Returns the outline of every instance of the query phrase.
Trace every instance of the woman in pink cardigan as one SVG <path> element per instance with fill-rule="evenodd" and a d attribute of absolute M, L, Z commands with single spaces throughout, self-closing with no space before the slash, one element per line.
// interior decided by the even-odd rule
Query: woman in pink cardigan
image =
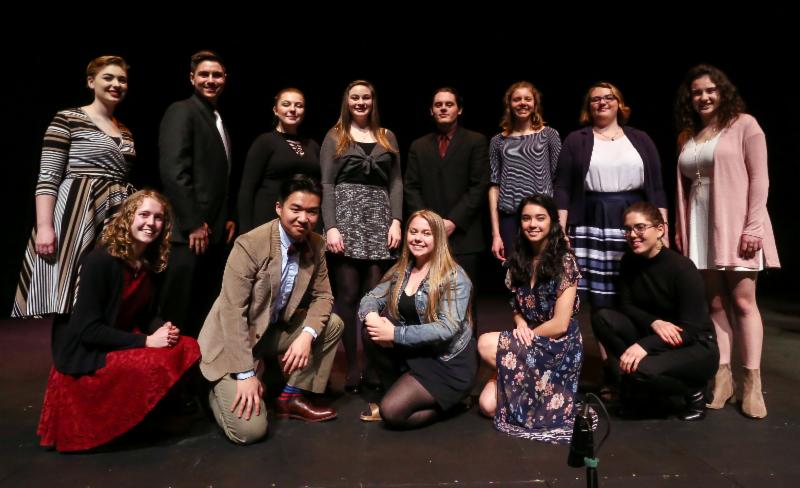
<path fill-rule="evenodd" d="M 743 414 L 753 418 L 764 418 L 767 413 L 761 389 L 760 369 L 763 327 L 756 301 L 756 282 L 758 270 L 781 267 L 766 206 L 768 191 L 767 151 L 764 133 L 754 118 L 744 112 L 745 105 L 736 88 L 722 71 L 710 65 L 698 65 L 690 70 L 679 89 L 676 102 L 676 119 L 680 130 L 678 167 L 676 241 L 679 250 L 692 259 L 703 275 L 720 353 L 720 364 L 716 375 L 712 401 L 707 407 L 718 409 L 734 398 L 734 384 L 730 365 L 733 342 L 732 322 L 737 324 L 737 335 L 744 368 L 743 389 L 741 396 Z M 725 311 L 731 310 L 732 318 Z"/>

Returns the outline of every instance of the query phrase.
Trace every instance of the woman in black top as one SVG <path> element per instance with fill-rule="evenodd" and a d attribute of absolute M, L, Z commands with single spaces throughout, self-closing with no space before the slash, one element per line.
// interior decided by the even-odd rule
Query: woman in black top
<path fill-rule="evenodd" d="M 683 393 L 686 397 L 686 408 L 677 415 L 683 420 L 699 420 L 705 417 L 705 401 L 703 391 L 707 382 L 715 373 L 719 355 L 712 323 L 709 315 L 701 276 L 691 260 L 663 246 L 662 242 L 665 232 L 665 225 L 659 209 L 649 202 L 639 202 L 629 207 L 624 214 L 624 231 L 630 250 L 622 259 L 619 283 L 619 309 L 602 309 L 593 316 L 592 323 L 594 332 L 609 354 L 619 359 L 619 369 L 631 379 L 646 382 L 666 394 Z"/>
<path fill-rule="evenodd" d="M 275 218 L 275 204 L 279 199 L 279 188 L 282 181 L 300 173 L 320 181 L 319 153 L 320 147 L 314 139 L 298 136 L 298 129 L 304 118 L 305 106 L 305 98 L 302 92 L 295 88 L 285 88 L 276 94 L 273 109 L 276 120 L 276 125 L 273 131 L 260 135 L 253 143 L 248 153 L 243 173 L 238 201 L 238 207 L 241 232 L 247 232 Z"/>

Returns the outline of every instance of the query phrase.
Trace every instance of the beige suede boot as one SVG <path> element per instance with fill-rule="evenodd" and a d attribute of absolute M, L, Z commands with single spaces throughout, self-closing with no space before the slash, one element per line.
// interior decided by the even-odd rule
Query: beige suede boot
<path fill-rule="evenodd" d="M 759 419 L 767 416 L 767 411 L 763 397 L 760 374 L 760 369 L 751 369 L 743 368 L 744 373 L 742 399 L 742 412 L 749 417 Z"/>
<path fill-rule="evenodd" d="M 720 409 L 724 407 L 726 402 L 730 401 L 731 403 L 735 402 L 734 389 L 734 383 L 730 363 L 726 364 L 720 364 L 714 380 L 713 397 L 713 401 L 705 406 L 711 409 Z"/>

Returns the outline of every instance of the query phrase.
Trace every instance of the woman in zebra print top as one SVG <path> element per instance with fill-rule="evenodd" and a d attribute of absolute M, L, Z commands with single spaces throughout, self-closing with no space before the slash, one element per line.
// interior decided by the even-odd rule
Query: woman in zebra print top
<path fill-rule="evenodd" d="M 94 245 L 105 222 L 110 219 L 117 208 L 134 189 L 127 183 L 135 151 L 131 133 L 113 117 L 114 108 L 124 99 L 128 89 L 128 64 L 119 56 L 101 56 L 91 61 L 87 68 L 87 85 L 95 97 L 91 104 L 58 112 L 45 133 L 36 193 L 36 223 L 26 250 L 11 316 L 20 317 L 70 313 L 77 293 L 80 257 Z"/>
<path fill-rule="evenodd" d="M 502 132 L 493 137 L 490 144 L 490 175 L 489 202 L 492 230 L 492 254 L 502 262 L 511 256 L 517 231 L 516 209 L 524 197 L 537 194 L 553 196 L 553 181 L 561 148 L 561 140 L 558 131 L 544 125 L 541 106 L 541 94 L 530 82 L 523 81 L 511 84 L 504 96 L 505 111 L 501 123 Z"/>

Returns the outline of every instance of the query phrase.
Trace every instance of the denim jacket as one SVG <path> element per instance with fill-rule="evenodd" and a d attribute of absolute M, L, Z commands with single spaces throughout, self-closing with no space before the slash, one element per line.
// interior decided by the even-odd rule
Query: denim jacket
<path fill-rule="evenodd" d="M 436 345 L 441 346 L 442 353 L 439 357 L 442 361 L 447 361 L 465 349 L 472 336 L 472 332 L 467 311 L 471 295 L 472 285 L 462 267 L 456 266 L 456 282 L 451 294 L 455 304 L 451 307 L 445 294 L 440 295 L 440 301 L 436 308 L 437 321 L 415 325 L 404 325 L 402 317 L 398 318 L 399 326 L 395 328 L 394 344 L 412 347 Z M 392 279 L 381 283 L 362 298 L 358 313 L 362 322 L 368 313 L 373 312 L 383 315 L 385 311 L 390 288 L 398 281 L 396 274 Z M 429 285 L 427 276 L 420 284 L 415 295 L 415 307 L 420 318 L 424 320 L 429 293 Z M 411 270 L 410 266 L 405 272 L 401 286 L 401 290 L 405 289 Z M 445 309 L 449 316 L 444 313 Z"/>

